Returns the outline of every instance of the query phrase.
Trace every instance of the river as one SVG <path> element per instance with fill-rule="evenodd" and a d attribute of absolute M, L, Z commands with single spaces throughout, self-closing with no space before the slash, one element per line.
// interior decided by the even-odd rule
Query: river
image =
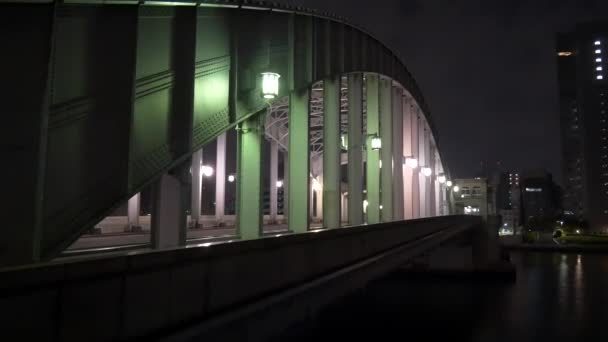
<path fill-rule="evenodd" d="M 365 291 L 346 298 L 333 305 L 313 320 L 294 327 L 280 340 L 298 341 L 351 340 L 382 341 L 601 341 L 608 341 L 608 254 L 567 254 L 540 252 L 512 252 L 511 259 L 517 270 L 517 281 L 475 280 L 468 278 L 412 276 L 401 273 L 390 275 L 369 285 Z"/>

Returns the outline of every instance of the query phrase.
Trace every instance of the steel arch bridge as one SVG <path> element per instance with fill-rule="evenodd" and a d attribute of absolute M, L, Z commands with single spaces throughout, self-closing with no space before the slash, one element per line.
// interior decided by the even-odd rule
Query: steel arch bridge
<path fill-rule="evenodd" d="M 153 185 L 155 198 L 153 220 L 155 247 L 181 246 L 185 240 L 187 191 L 191 185 L 190 166 L 201 162 L 196 155 L 204 145 L 233 128 L 238 129 L 237 228 L 243 240 L 260 237 L 262 217 L 262 139 L 269 139 L 287 154 L 288 227 L 295 233 L 308 231 L 312 176 L 322 175 L 322 189 L 317 189 L 323 200 L 323 227 L 338 228 L 344 215 L 349 226 L 447 214 L 448 190 L 443 181 L 449 176 L 440 154 L 438 138 L 428 107 L 413 77 L 393 51 L 363 30 L 329 14 L 262 1 L 188 1 L 74 0 L 54 1 L 7 1 L 0 5 L 0 33 L 4 131 L 2 135 L 5 164 L 5 198 L 10 199 L 2 214 L 6 232 L 0 246 L 0 265 L 23 264 L 51 258 L 109 213 L 147 186 Z M 261 73 L 270 71 L 282 75 L 277 98 L 269 103 L 261 95 Z M 342 189 L 339 169 L 345 163 L 348 170 L 347 192 Z M 370 145 L 375 136 L 383 143 L 379 150 Z M 418 167 L 405 167 L 406 158 L 417 161 Z M 364 189 L 368 206 L 363 214 Z"/>

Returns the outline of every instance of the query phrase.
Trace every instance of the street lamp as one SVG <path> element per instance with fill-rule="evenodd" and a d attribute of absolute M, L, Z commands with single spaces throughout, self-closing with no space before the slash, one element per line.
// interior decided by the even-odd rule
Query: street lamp
<path fill-rule="evenodd" d="M 280 75 L 276 73 L 268 72 L 264 72 L 262 75 L 262 94 L 265 99 L 273 99 L 277 97 L 279 93 L 279 81 Z"/>
<path fill-rule="evenodd" d="M 405 161 L 405 165 L 411 168 L 412 169 L 414 169 L 418 167 L 418 163 L 417 159 L 416 159 L 412 157 L 406 157 Z"/>
<path fill-rule="evenodd" d="M 427 177 L 430 177 L 432 174 L 432 169 L 428 167 L 423 167 L 422 170 L 423 175 Z"/>
<path fill-rule="evenodd" d="M 203 165 L 201 167 L 201 173 L 206 177 L 210 177 L 214 174 L 214 170 L 211 166 Z"/>
<path fill-rule="evenodd" d="M 382 143 L 380 137 L 376 134 L 372 134 L 368 135 L 368 138 L 372 138 L 370 140 L 370 146 L 372 150 L 380 150 L 382 146 Z"/>
<path fill-rule="evenodd" d="M 460 189 L 459 186 L 458 187 L 457 185 L 453 187 L 453 191 L 456 193 L 458 193 Z"/>
<path fill-rule="evenodd" d="M 439 175 L 437 179 L 439 182 L 440 183 L 442 184 L 446 182 L 446 177 L 443 175 Z"/>
<path fill-rule="evenodd" d="M 228 178 L 228 182 L 233 183 L 235 180 L 235 176 L 233 175 L 229 175 Z"/>
<path fill-rule="evenodd" d="M 446 180 L 446 185 L 447 187 L 451 187 L 453 185 L 452 181 L 448 180 L 447 182 Z"/>

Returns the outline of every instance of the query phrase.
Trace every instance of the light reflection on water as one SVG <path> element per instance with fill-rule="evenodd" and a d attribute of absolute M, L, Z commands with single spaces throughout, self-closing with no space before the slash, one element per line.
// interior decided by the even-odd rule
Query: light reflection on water
<path fill-rule="evenodd" d="M 424 336 L 424 340 L 493 341 L 608 341 L 608 255 L 591 254 L 512 253 L 512 261 L 518 270 L 516 283 L 449 279 L 411 279 L 400 277 L 392 277 L 378 282 L 369 287 L 365 293 L 341 302 L 329 315 L 322 315 L 322 323 L 306 333 L 307 339 L 331 336 L 378 339 L 382 336 Z M 294 341 L 304 340 L 295 337 Z"/>

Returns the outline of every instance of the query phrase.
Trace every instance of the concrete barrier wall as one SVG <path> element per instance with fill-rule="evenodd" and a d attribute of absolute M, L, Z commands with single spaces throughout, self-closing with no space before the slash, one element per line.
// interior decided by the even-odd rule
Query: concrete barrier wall
<path fill-rule="evenodd" d="M 222 244 L 205 247 L 185 248 L 94 259 L 60 264 L 47 264 L 4 271 L 0 272 L 0 326 L 5 336 L 14 336 L 20 340 L 66 341 L 99 341 L 126 340 L 158 335 L 197 322 L 240 305 L 326 274 L 379 253 L 453 226 L 467 223 L 478 224 L 475 217 L 450 216 L 322 231 Z"/>

